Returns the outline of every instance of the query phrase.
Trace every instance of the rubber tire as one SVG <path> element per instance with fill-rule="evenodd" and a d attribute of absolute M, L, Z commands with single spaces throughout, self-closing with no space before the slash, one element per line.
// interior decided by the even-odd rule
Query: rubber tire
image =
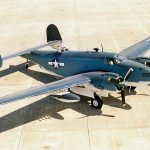
<path fill-rule="evenodd" d="M 97 109 L 101 109 L 103 105 L 103 100 L 100 98 L 96 98 L 98 99 L 91 99 L 91 103 L 92 107 Z M 97 105 L 94 104 L 97 103 Z"/>

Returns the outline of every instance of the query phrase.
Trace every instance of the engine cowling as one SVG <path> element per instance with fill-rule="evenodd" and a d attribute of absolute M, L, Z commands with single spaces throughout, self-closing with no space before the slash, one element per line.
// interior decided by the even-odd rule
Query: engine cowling
<path fill-rule="evenodd" d="M 123 78 L 117 74 L 113 73 L 104 73 L 106 74 L 102 74 L 98 75 L 98 74 L 93 77 L 91 82 L 96 88 L 100 89 L 104 89 L 112 91 L 116 91 L 117 89 L 117 85 L 119 85 L 119 83 L 123 81 Z"/>

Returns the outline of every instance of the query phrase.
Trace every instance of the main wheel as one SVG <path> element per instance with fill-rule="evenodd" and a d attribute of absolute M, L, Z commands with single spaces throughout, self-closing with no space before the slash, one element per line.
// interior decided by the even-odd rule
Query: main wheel
<path fill-rule="evenodd" d="M 103 105 L 103 102 L 101 98 L 100 97 L 96 99 L 92 99 L 91 102 L 92 107 L 96 108 L 97 109 L 101 109 Z"/>

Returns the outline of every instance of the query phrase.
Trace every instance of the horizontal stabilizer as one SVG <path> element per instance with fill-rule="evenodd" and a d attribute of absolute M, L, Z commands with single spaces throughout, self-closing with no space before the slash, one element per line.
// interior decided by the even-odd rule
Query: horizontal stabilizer
<path fill-rule="evenodd" d="M 0 68 L 2 65 L 3 61 L 5 61 L 11 58 L 13 58 L 17 56 L 20 56 L 24 54 L 30 53 L 31 51 L 35 51 L 45 47 L 47 46 L 51 46 L 52 48 L 57 49 L 59 47 L 61 47 L 62 43 L 62 39 L 58 29 L 54 24 L 50 24 L 47 28 L 46 32 L 47 34 L 47 43 L 40 45 L 30 48 L 24 49 L 18 52 L 13 53 L 9 55 L 2 57 L 0 55 Z"/>
<path fill-rule="evenodd" d="M 59 41 L 51 41 L 49 42 L 48 42 L 44 44 L 36 46 L 31 48 L 25 49 L 15 53 L 9 55 L 1 58 L 0 59 L 2 59 L 2 61 L 9 60 L 7 59 L 13 58 L 17 56 L 21 56 L 22 55 L 30 52 L 33 51 L 40 49 L 47 46 L 50 46 L 58 42 Z M 1 61 L 0 63 L 1 65 Z"/>

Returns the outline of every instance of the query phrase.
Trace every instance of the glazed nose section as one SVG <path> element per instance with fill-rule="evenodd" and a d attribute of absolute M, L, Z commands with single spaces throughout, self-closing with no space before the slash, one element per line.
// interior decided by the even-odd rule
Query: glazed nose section
<path fill-rule="evenodd" d="M 2 65 L 2 59 L 0 54 L 0 68 Z"/>
<path fill-rule="evenodd" d="M 146 67 L 143 69 L 142 68 L 141 74 L 143 81 L 148 81 L 146 82 L 150 83 L 150 68 Z"/>

